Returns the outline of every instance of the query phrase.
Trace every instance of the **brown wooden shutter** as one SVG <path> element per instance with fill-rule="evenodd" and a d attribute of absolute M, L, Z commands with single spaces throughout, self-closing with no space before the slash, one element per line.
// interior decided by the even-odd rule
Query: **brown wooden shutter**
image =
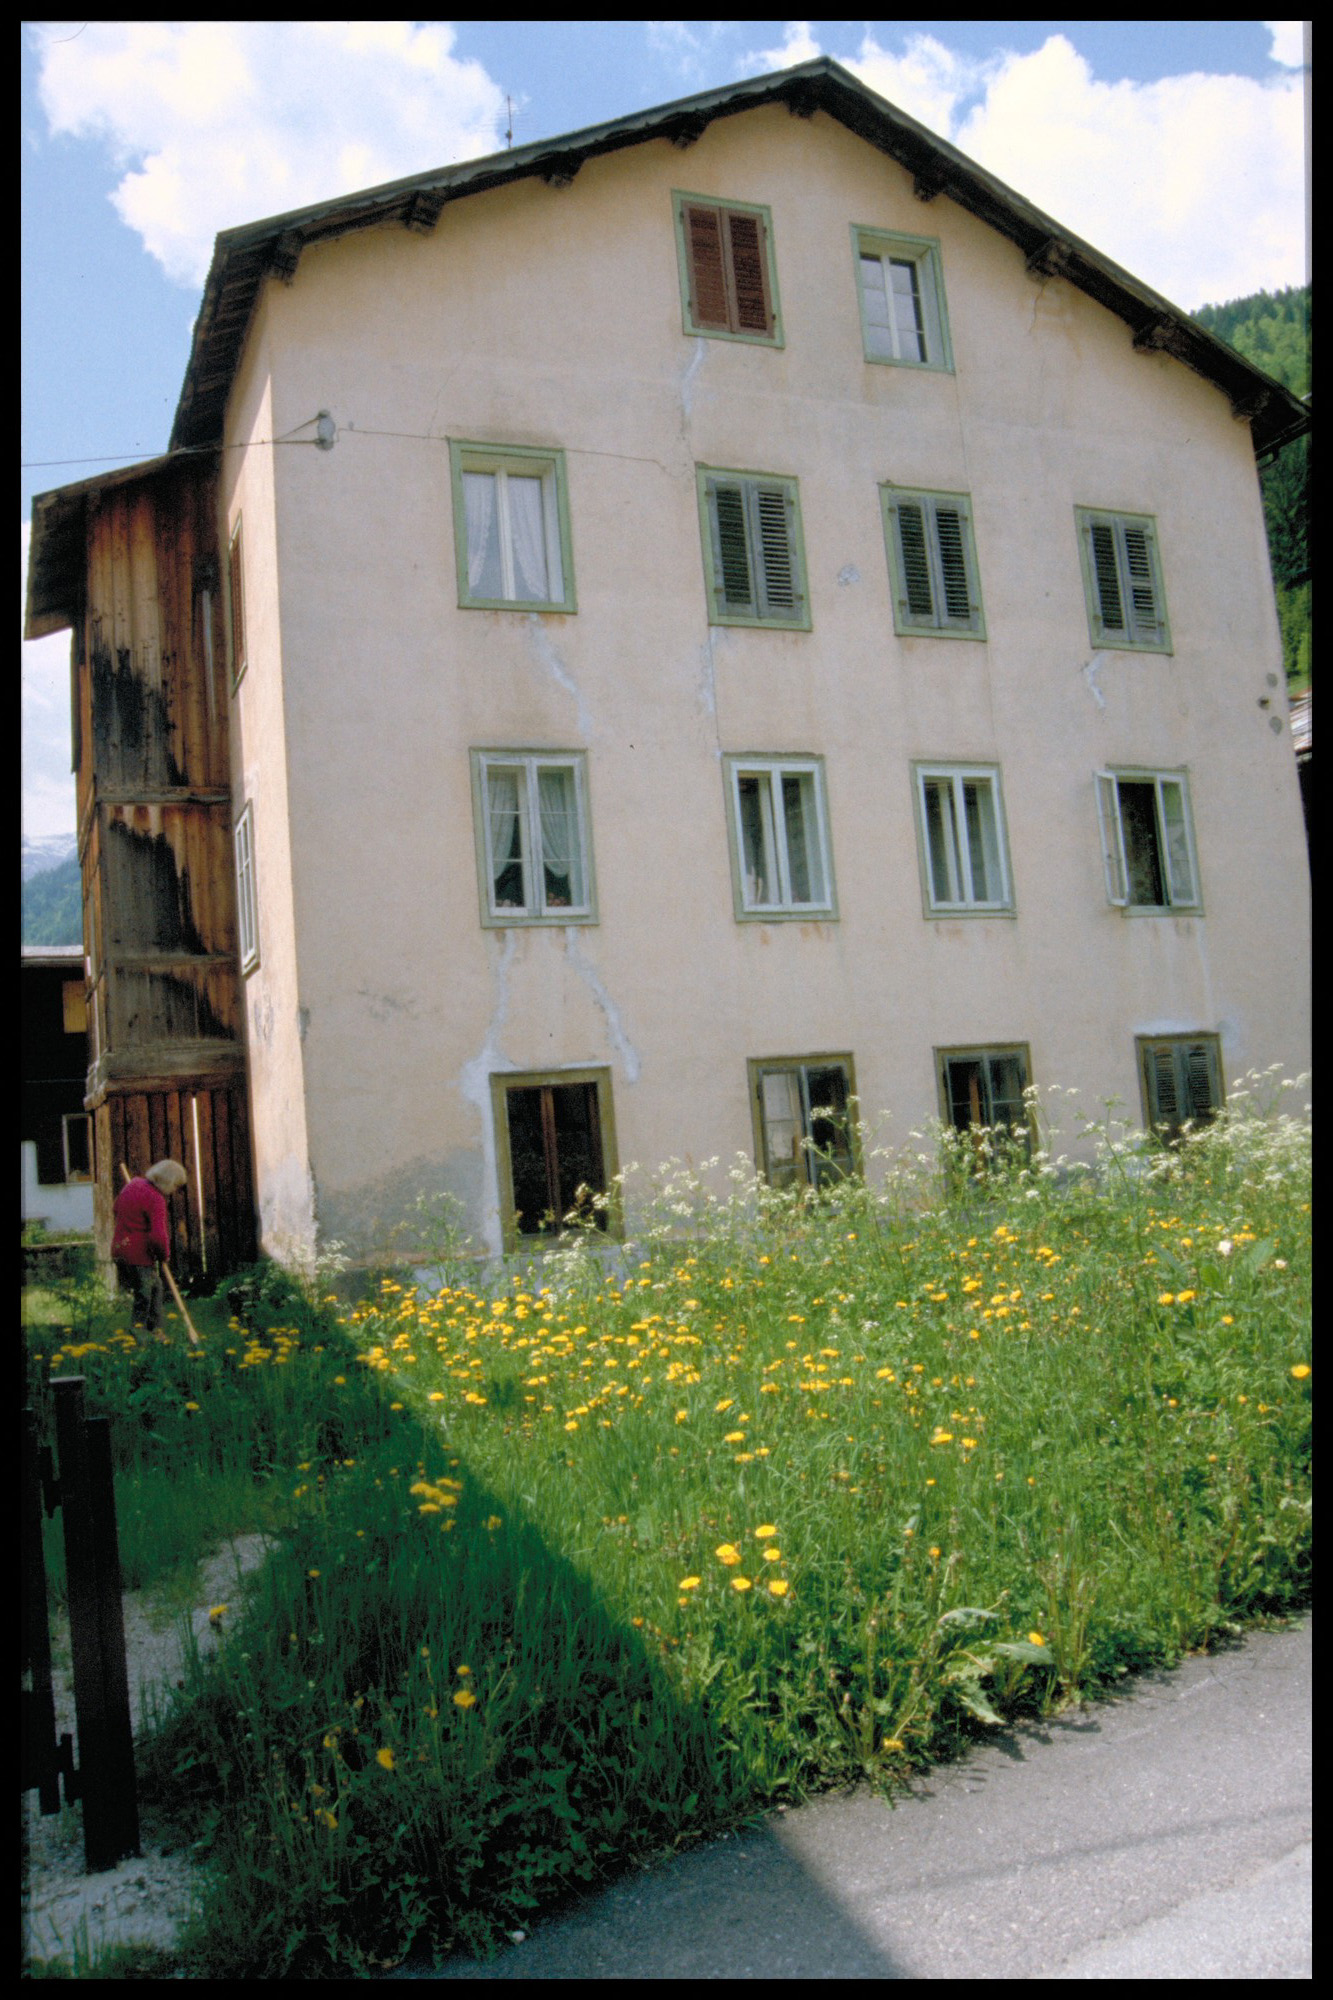
<path fill-rule="evenodd" d="M 768 334 L 771 330 L 771 315 L 768 296 L 766 250 L 762 220 L 758 216 L 727 211 L 726 219 L 733 284 L 734 318 L 732 331 Z"/>
<path fill-rule="evenodd" d="M 690 274 L 690 314 L 695 326 L 730 331 L 721 212 L 715 208 L 691 204 L 685 210 L 685 232 Z"/>

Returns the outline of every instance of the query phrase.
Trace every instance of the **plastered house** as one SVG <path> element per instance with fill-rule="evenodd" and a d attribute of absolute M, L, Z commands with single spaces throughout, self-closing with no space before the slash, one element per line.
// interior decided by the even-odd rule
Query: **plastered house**
<path fill-rule="evenodd" d="M 183 1251 L 238 1255 L 248 1231 L 280 1255 L 332 1238 L 368 1255 L 421 1191 L 448 1189 L 488 1249 L 524 1242 L 631 1163 L 743 1154 L 776 1181 L 834 1171 L 851 1159 L 847 1105 L 901 1141 L 918 1121 L 1017 1122 L 1025 1086 L 1063 1085 L 1168 1129 L 1219 1104 L 1241 1070 L 1309 1061 L 1307 870 L 1256 461 L 1307 426 L 1305 408 L 1143 285 L 825 59 L 626 119 L 226 232 L 218 240 L 167 457 L 43 497 L 35 506 L 29 633 L 72 626 L 93 1036 L 91 1083 L 102 1212 L 131 1130 L 177 1132 L 197 1184 L 178 1219 Z"/>

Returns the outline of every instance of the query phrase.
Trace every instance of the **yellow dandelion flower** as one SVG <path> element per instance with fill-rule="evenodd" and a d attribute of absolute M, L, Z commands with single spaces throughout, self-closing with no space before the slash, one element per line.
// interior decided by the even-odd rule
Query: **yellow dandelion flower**
<path fill-rule="evenodd" d="M 476 1704 L 477 1697 L 471 1690 L 465 1687 L 457 1691 L 453 1697 L 454 1704 L 462 1709 L 467 1709 Z"/>
<path fill-rule="evenodd" d="M 765 1561 L 774 1562 L 782 1559 L 780 1549 L 774 1545 L 763 1550 L 763 1557 Z"/>
<path fill-rule="evenodd" d="M 1293 1377 L 1297 1379 L 1306 1379 L 1311 1373 L 1311 1369 L 1309 1365 L 1301 1363 L 1293 1366 L 1290 1371 Z"/>
<path fill-rule="evenodd" d="M 751 1580 L 742 1575 L 732 1579 L 731 1586 L 736 1592 L 745 1592 L 752 1588 Z"/>
<path fill-rule="evenodd" d="M 1158 1295 L 1157 1304 L 1164 1306 L 1170 1306 L 1174 1301 L 1174 1294 L 1167 1292 Z"/>
<path fill-rule="evenodd" d="M 1036 1646 L 1044 1646 L 1046 1643 L 1044 1636 L 1040 1631 L 1033 1630 L 1027 1635 L 1030 1643 Z"/>
<path fill-rule="evenodd" d="M 789 1586 L 786 1580 L 780 1579 L 773 1579 L 766 1585 L 770 1594 L 776 1597 L 780 1597 L 788 1594 Z"/>
<path fill-rule="evenodd" d="M 1195 1290 L 1191 1289 L 1187 1289 L 1180 1292 L 1176 1295 L 1176 1302 L 1182 1304 L 1186 1304 L 1194 1300 L 1196 1296 Z"/>
<path fill-rule="evenodd" d="M 723 1564 L 730 1566 L 734 1565 L 740 1561 L 740 1555 L 734 1546 L 728 1542 L 718 1546 L 714 1553 Z"/>
<path fill-rule="evenodd" d="M 208 1614 L 211 1622 L 216 1623 L 220 1621 L 227 1612 L 229 1607 L 225 1602 L 211 1607 Z"/>
<path fill-rule="evenodd" d="M 376 1760 L 383 1769 L 393 1771 L 395 1764 L 394 1753 L 390 1747 L 384 1745 L 376 1752 Z"/>
<path fill-rule="evenodd" d="M 764 1524 L 754 1530 L 755 1538 L 762 1540 L 769 1539 L 776 1535 L 777 1530 L 774 1524 Z"/>
<path fill-rule="evenodd" d="M 688 1576 L 681 1580 L 678 1587 L 681 1591 L 686 1591 L 695 1589 L 699 1587 L 701 1580 L 698 1576 Z"/>

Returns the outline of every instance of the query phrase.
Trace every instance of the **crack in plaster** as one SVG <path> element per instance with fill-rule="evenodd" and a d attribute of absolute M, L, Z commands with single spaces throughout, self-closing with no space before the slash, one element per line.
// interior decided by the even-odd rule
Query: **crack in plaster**
<path fill-rule="evenodd" d="M 700 336 L 695 340 L 694 351 L 681 377 L 680 391 L 683 416 L 687 426 L 692 419 L 692 396 L 694 384 L 706 358 L 707 342 Z"/>
<path fill-rule="evenodd" d="M 1097 651 L 1084 666 L 1082 670 L 1084 677 L 1097 704 L 1103 711 L 1106 707 L 1106 699 L 1096 683 L 1096 678 L 1107 658 L 1105 651 Z"/>
<path fill-rule="evenodd" d="M 585 741 L 590 740 L 592 733 L 591 719 L 582 694 L 563 662 L 553 641 L 543 625 L 540 615 L 534 612 L 529 614 L 529 637 L 534 654 L 561 687 L 573 697 L 576 705 L 579 731 Z"/>
<path fill-rule="evenodd" d="M 626 1080 L 630 1084 L 637 1083 L 641 1070 L 640 1057 L 625 1031 L 619 1010 L 607 992 L 595 968 L 584 956 L 580 948 L 578 931 L 569 926 L 565 932 L 565 948 L 567 957 L 590 991 L 605 1017 L 612 1042 L 621 1060 Z"/>

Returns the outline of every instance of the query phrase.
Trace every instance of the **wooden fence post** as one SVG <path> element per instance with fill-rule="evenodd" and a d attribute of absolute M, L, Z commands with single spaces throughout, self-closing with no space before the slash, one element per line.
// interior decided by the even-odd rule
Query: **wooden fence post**
<path fill-rule="evenodd" d="M 83 1377 L 53 1380 L 61 1501 L 64 1518 L 68 1599 L 78 1750 L 78 1789 L 83 1805 L 86 1868 L 90 1873 L 104 1870 L 139 1849 L 138 1809 L 126 1667 L 108 1420 L 85 1420 Z"/>

